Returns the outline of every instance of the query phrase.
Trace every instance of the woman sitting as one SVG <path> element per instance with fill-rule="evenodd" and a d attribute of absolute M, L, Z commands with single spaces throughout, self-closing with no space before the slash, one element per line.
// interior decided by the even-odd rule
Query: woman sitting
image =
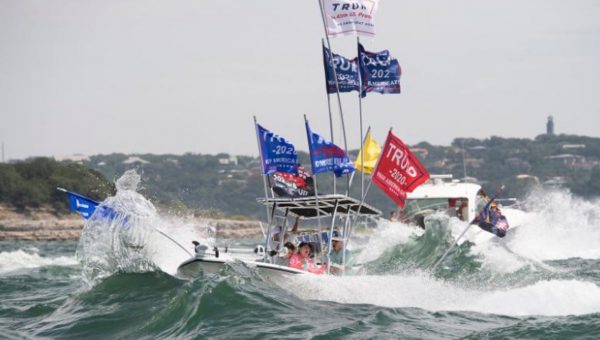
<path fill-rule="evenodd" d="M 317 274 L 323 274 L 327 268 L 324 265 L 318 266 L 315 264 L 314 260 L 310 258 L 311 252 L 311 245 L 306 242 L 301 242 L 298 247 L 298 252 L 292 255 L 289 261 L 289 265 L 290 267 L 306 271 Z"/>

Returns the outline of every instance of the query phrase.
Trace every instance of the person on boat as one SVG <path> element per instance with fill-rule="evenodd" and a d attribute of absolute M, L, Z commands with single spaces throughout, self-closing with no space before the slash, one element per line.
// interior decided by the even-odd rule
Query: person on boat
<path fill-rule="evenodd" d="M 407 216 L 406 209 L 401 208 L 399 211 L 398 221 L 405 224 L 409 222 L 409 220 Z"/>
<path fill-rule="evenodd" d="M 486 205 L 480 213 L 477 221 L 480 228 L 491 233 L 492 233 L 501 238 L 505 236 L 509 226 L 506 217 L 501 213 L 500 209 L 495 201 L 493 201 L 488 205 Z"/>
<path fill-rule="evenodd" d="M 310 243 L 306 242 L 301 242 L 298 247 L 298 251 L 291 256 L 289 262 L 289 267 L 295 268 L 317 274 L 323 274 L 326 269 L 324 265 L 317 266 L 314 261 L 310 256 L 312 251 Z"/>
<path fill-rule="evenodd" d="M 393 222 L 397 222 L 400 220 L 398 219 L 397 212 L 395 211 L 390 211 L 389 217 L 389 221 Z"/>
<path fill-rule="evenodd" d="M 468 206 L 467 201 L 463 199 L 458 209 L 457 210 L 457 216 L 460 220 L 465 221 L 467 221 L 468 215 Z"/>
<path fill-rule="evenodd" d="M 299 217 L 296 217 L 294 224 L 291 230 L 287 231 L 285 234 L 281 234 L 285 228 L 281 225 L 273 226 L 271 229 L 271 248 L 277 251 L 280 249 L 280 241 L 287 242 L 289 238 L 288 235 L 290 233 L 298 233 Z"/>
<path fill-rule="evenodd" d="M 283 251 L 276 259 L 275 264 L 281 265 L 284 266 L 288 266 L 289 264 L 290 259 L 295 252 L 296 248 L 294 244 L 290 242 L 286 242 L 284 245 Z"/>
<path fill-rule="evenodd" d="M 446 214 L 450 217 L 458 217 L 456 205 L 457 200 L 455 198 L 451 198 L 449 199 L 448 200 L 448 207 L 446 210 Z"/>
<path fill-rule="evenodd" d="M 477 194 L 475 205 L 476 205 L 476 211 L 477 211 L 481 212 L 488 203 L 490 199 L 487 194 L 483 189 L 480 189 Z"/>
<path fill-rule="evenodd" d="M 329 259 L 331 263 L 330 269 L 331 273 L 338 274 L 347 273 L 353 266 L 354 262 L 354 258 L 352 252 L 348 250 L 345 250 L 345 264 L 344 261 L 344 249 L 343 238 L 333 236 L 332 239 L 332 249 L 329 255 Z"/>

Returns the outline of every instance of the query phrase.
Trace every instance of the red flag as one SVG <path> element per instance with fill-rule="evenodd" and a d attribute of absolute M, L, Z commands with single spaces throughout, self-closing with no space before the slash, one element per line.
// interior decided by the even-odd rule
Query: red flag
<path fill-rule="evenodd" d="M 392 199 L 402 207 L 404 207 L 406 198 L 406 192 L 411 192 L 421 184 L 429 179 L 429 174 L 425 168 L 409 150 L 407 146 L 397 137 L 390 131 L 377 166 L 372 176 L 373 182 L 377 185 Z"/>

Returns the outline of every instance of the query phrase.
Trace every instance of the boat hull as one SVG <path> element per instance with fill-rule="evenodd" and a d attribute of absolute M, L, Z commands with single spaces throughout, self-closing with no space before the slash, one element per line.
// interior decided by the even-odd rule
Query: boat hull
<path fill-rule="evenodd" d="M 308 274 L 308 272 L 285 266 L 261 262 L 256 260 L 230 259 L 226 259 L 199 257 L 195 257 L 184 262 L 177 268 L 177 276 L 184 278 L 193 278 L 203 274 L 217 274 L 229 263 L 240 262 L 251 268 L 255 268 L 260 276 L 266 279 L 279 279 L 277 278 Z"/>

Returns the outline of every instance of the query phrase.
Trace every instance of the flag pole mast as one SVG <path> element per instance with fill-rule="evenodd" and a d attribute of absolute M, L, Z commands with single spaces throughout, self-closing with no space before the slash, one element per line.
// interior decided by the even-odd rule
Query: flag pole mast
<path fill-rule="evenodd" d="M 361 163 L 360 163 L 363 170 L 360 171 L 363 172 L 364 172 L 364 155 L 362 155 L 363 152 L 364 154 L 364 145 L 366 141 L 366 138 L 369 133 L 371 129 L 371 126 L 368 126 L 367 131 L 363 137 L 362 135 L 362 142 L 360 152 L 361 152 Z M 353 172 L 350 177 L 350 184 L 352 185 L 353 180 L 355 172 Z M 361 189 L 361 197 L 364 193 Z"/>
<path fill-rule="evenodd" d="M 372 182 L 372 178 L 373 174 L 370 175 L 368 184 L 364 194 L 361 196 L 361 200 L 357 209 L 355 219 L 351 221 L 351 222 L 348 234 L 346 238 L 346 242 L 349 241 L 351 233 L 356 222 L 358 218 L 360 211 L 361 210 L 367 195 L 370 189 Z M 382 156 L 383 156 L 383 152 L 377 161 L 375 166 L 374 169 L 374 173 L 377 168 Z M 389 135 L 392 131 L 392 127 L 390 127 L 388 134 L 389 137 Z M 386 145 L 387 143 L 387 137 L 386 139 Z M 363 170 L 364 168 L 364 163 L 363 165 Z"/>
<path fill-rule="evenodd" d="M 312 149 L 311 151 L 312 140 L 311 133 L 309 129 L 308 121 L 306 115 L 304 115 L 305 125 L 307 134 L 309 149 L 309 157 L 311 160 L 311 168 L 312 176 L 314 181 L 315 199 L 316 208 L 317 214 L 317 221 L 319 229 L 319 240 L 321 243 L 322 231 L 322 227 L 320 215 L 319 201 L 318 188 L 317 176 L 314 172 L 312 160 Z M 321 250 L 321 258 L 323 258 L 323 253 Z"/>
<path fill-rule="evenodd" d="M 336 88 L 336 93 L 338 104 L 341 122 L 344 142 L 344 149 L 347 154 L 348 150 L 346 132 L 343 113 L 339 88 L 339 84 L 337 76 L 337 72 L 334 64 L 332 68 L 333 70 Z M 325 37 L 329 51 L 329 56 L 333 64 L 333 54 L 327 30 L 327 27 L 325 19 L 325 13 L 322 0 L 318 0 L 324 29 Z M 346 176 L 346 181 L 347 185 L 346 194 L 350 193 L 349 192 L 350 181 L 348 176 Z"/>
<path fill-rule="evenodd" d="M 362 103 L 362 79 L 359 65 L 359 89 L 358 93 L 359 103 L 359 108 L 360 130 L 360 136 L 363 137 L 363 126 Z M 364 184 L 364 171 L 361 170 L 361 197 L 363 196 L 365 191 Z M 363 146 L 364 140 L 360 147 L 361 157 L 361 163 L 364 170 L 364 155 Z M 360 66 L 360 52 L 358 48 L 360 41 L 357 35 L 357 62 Z"/>
<path fill-rule="evenodd" d="M 331 102 L 330 95 L 328 87 L 329 85 L 327 79 L 327 70 L 328 64 L 327 66 L 326 60 L 324 60 L 325 66 L 324 64 L 326 75 L 326 79 L 325 86 L 326 84 L 327 101 L 329 117 L 330 133 L 330 137 L 333 144 L 334 142 L 333 119 L 332 117 Z M 336 178 L 335 174 L 333 174 L 333 194 L 336 194 L 337 191 Z M 331 61 L 333 68 L 336 66 L 333 65 L 333 61 L 331 58 L 332 55 L 330 53 L 329 58 L 330 62 Z M 323 47 L 324 45 L 324 39 L 321 39 L 322 45 Z M 337 77 L 336 79 L 336 84 L 337 82 Z"/>
<path fill-rule="evenodd" d="M 265 201 L 269 200 L 268 199 L 268 188 L 266 178 L 267 175 L 264 174 L 264 158 L 263 151 L 261 147 L 260 137 L 259 135 L 257 121 L 256 116 L 253 116 L 256 135 L 257 136 L 257 140 L 260 158 L 261 158 L 261 167 L 263 170 L 262 179 L 263 177 L 263 182 L 265 197 Z M 272 223 L 271 216 L 269 209 L 269 205 L 265 204 L 267 218 L 268 228 L 269 231 Z"/>

